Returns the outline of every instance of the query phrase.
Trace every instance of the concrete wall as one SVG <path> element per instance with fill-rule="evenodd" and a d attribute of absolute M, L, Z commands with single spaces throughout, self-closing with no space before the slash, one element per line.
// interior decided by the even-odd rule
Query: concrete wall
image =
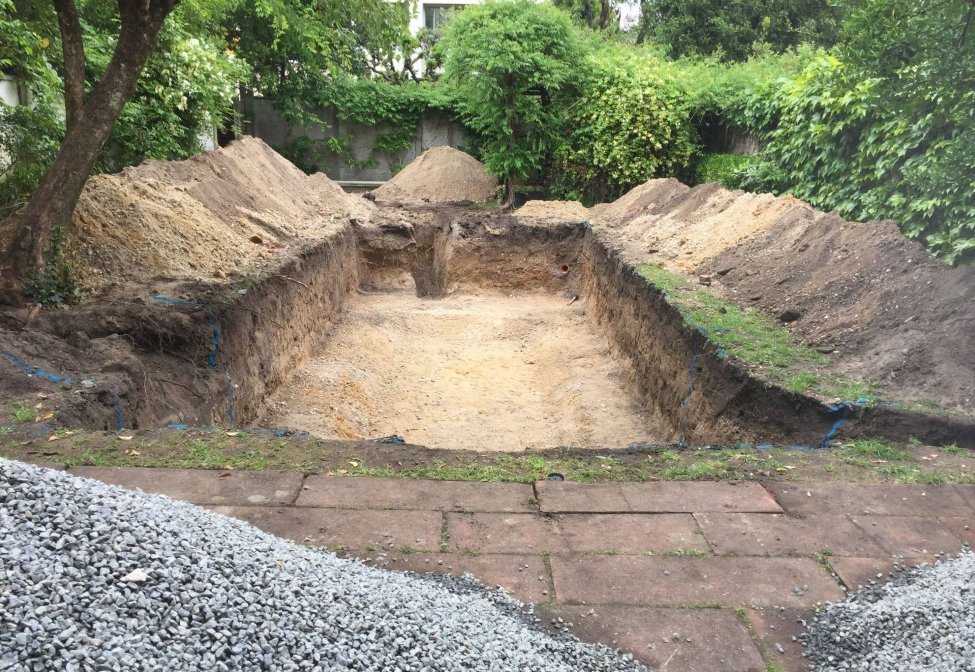
<path fill-rule="evenodd" d="M 387 129 L 381 126 L 370 126 L 338 119 L 332 110 L 319 110 L 318 115 L 328 127 L 324 129 L 318 125 L 292 125 L 275 110 L 270 99 L 248 98 L 242 102 L 245 134 L 256 136 L 280 152 L 301 136 L 314 140 L 346 136 L 351 138 L 353 155 L 360 160 L 370 157 L 375 138 Z M 413 144 L 409 149 L 389 155 L 378 151 L 374 156 L 376 165 L 363 167 L 350 167 L 343 157 L 327 153 L 318 163 L 319 169 L 335 181 L 385 181 L 391 178 L 397 168 L 407 164 L 431 147 L 447 145 L 463 149 L 469 140 L 469 133 L 463 125 L 438 114 L 429 114 L 420 122 Z"/>

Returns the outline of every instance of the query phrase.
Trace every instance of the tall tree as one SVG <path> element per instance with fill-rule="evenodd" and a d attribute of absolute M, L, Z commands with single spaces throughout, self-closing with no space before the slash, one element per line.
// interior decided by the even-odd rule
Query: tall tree
<path fill-rule="evenodd" d="M 84 45 L 74 0 L 56 0 L 55 7 L 57 11 L 65 61 L 65 89 L 67 132 L 56 158 L 23 211 L 18 214 L 18 230 L 8 254 L 15 277 L 12 284 L 18 288 L 31 269 L 43 270 L 45 252 L 55 227 L 67 225 L 87 178 L 125 103 L 131 96 L 143 66 L 157 44 L 163 22 L 180 0 L 118 0 L 120 31 L 112 58 L 102 77 L 89 96 L 84 97 Z"/>
<path fill-rule="evenodd" d="M 778 52 L 806 41 L 827 47 L 836 42 L 840 21 L 840 9 L 828 0 L 739 0 L 735 2 L 720 0 L 641 0 L 641 16 L 638 31 L 638 43 L 648 38 L 669 47 L 672 56 L 676 57 L 693 54 L 705 55 L 720 54 L 729 60 L 743 60 L 752 54 L 754 43 L 766 43 Z"/>
<path fill-rule="evenodd" d="M 445 80 L 455 86 L 463 119 L 480 136 L 482 157 L 488 169 L 504 181 L 507 195 L 506 205 L 513 203 L 515 182 L 542 168 L 557 143 L 559 133 L 560 107 L 554 99 L 570 85 L 577 74 L 581 53 L 580 41 L 567 15 L 553 6 L 528 0 L 488 1 L 484 5 L 471 6 L 449 22 L 440 45 L 445 55 Z"/>

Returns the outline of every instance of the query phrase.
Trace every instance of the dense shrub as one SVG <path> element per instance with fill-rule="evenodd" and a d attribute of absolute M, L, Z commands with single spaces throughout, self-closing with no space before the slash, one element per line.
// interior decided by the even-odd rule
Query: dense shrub
<path fill-rule="evenodd" d="M 746 171 L 743 186 L 753 190 L 788 191 L 822 209 L 835 209 L 848 218 L 859 220 L 892 219 L 898 222 L 907 236 L 920 239 L 949 263 L 971 259 L 975 250 L 975 127 L 975 94 L 972 90 L 927 92 L 918 105 L 916 91 L 905 90 L 893 96 L 883 78 L 869 77 L 834 58 L 823 58 L 810 65 L 799 77 L 755 93 L 746 112 L 753 128 L 761 130 L 768 146 L 762 160 Z"/>
<path fill-rule="evenodd" d="M 695 173 L 695 183 L 700 184 L 715 182 L 728 189 L 736 189 L 740 187 L 743 171 L 754 162 L 753 157 L 726 153 L 711 153 L 701 157 L 696 166 Z"/>
<path fill-rule="evenodd" d="M 591 202 L 611 200 L 627 190 L 655 176 L 676 174 L 689 164 L 698 147 L 697 136 L 691 118 L 696 101 L 688 81 L 677 67 L 648 51 L 616 48 L 596 51 L 584 66 L 588 74 L 581 97 L 573 103 L 568 113 L 566 141 L 557 152 L 553 188 L 560 196 Z"/>

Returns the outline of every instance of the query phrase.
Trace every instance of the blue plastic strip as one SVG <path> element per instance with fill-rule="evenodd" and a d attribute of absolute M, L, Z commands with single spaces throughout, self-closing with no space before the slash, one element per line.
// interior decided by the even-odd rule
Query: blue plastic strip
<path fill-rule="evenodd" d="M 9 352 L 5 352 L 1 355 L 28 375 L 34 375 L 52 382 L 59 383 L 73 384 L 79 381 L 68 377 L 64 377 L 48 372 L 36 367 L 30 366 Z"/>
<path fill-rule="evenodd" d="M 210 315 L 209 318 L 213 336 L 212 337 L 212 349 L 207 359 L 208 367 L 211 369 L 217 369 L 216 359 L 220 343 L 221 332 L 220 327 L 213 315 Z"/>
<path fill-rule="evenodd" d="M 197 302 L 181 299 L 176 299 L 168 297 L 156 295 L 151 298 L 152 301 L 169 305 L 183 305 L 193 307 L 202 307 Z"/>
<path fill-rule="evenodd" d="M 858 409 L 871 401 L 869 398 L 862 397 L 855 401 L 850 401 L 840 402 L 827 408 L 827 413 L 840 413 L 840 417 L 836 420 L 830 429 L 824 437 L 821 444 L 821 448 L 828 448 L 831 440 L 837 433 L 850 412 Z"/>
<path fill-rule="evenodd" d="M 231 376 L 228 371 L 226 375 L 227 383 L 226 393 L 227 401 L 227 411 L 228 421 L 232 427 L 235 423 L 235 417 L 233 404 L 234 400 L 234 388 Z"/>

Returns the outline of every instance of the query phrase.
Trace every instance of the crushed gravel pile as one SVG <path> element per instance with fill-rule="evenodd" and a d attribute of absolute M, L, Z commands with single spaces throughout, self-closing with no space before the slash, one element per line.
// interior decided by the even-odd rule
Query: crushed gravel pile
<path fill-rule="evenodd" d="M 969 550 L 957 557 L 940 563 L 903 572 L 888 583 L 868 588 L 853 595 L 846 601 L 829 606 L 825 612 L 815 618 L 802 638 L 813 672 L 857 671 L 862 672 L 975 672 L 975 554 Z"/>
<path fill-rule="evenodd" d="M 372 192 L 377 202 L 398 203 L 432 203 L 465 201 L 486 202 L 495 197 L 498 184 L 497 178 L 487 172 L 484 164 L 468 154 L 448 146 L 432 148 L 423 153 L 387 182 Z"/>
<path fill-rule="evenodd" d="M 144 495 L 20 463 L 0 459 L 0 670 L 385 670 L 546 670 L 644 670 L 630 658 L 600 647 L 583 644 L 565 634 L 545 634 L 515 600 L 466 579 L 431 578 L 381 570 L 286 542 L 242 523 L 166 497 Z"/>

